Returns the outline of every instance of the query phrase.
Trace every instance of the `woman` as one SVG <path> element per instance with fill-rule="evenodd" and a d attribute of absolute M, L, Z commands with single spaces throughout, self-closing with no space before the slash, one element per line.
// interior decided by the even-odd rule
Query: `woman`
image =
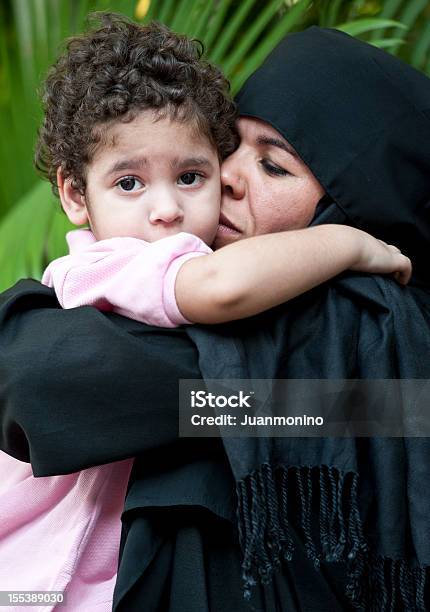
<path fill-rule="evenodd" d="M 211 329 L 198 326 L 185 330 L 156 330 L 113 315 L 104 316 L 89 309 L 60 311 L 49 289 L 27 280 L 4 294 L 1 311 L 0 364 L 2 375 L 3 449 L 23 460 L 31 459 L 36 476 L 70 472 L 100 463 L 137 455 L 124 511 L 120 564 L 114 602 L 114 610 L 152 609 L 335 610 L 349 609 L 351 600 L 366 610 L 425 609 L 424 586 L 429 559 L 428 502 L 420 484 L 427 475 L 429 448 L 427 439 L 297 439 L 231 441 L 177 439 L 177 379 L 234 377 L 273 378 L 429 378 L 430 365 L 422 357 L 430 349 L 429 276 L 424 260 L 430 236 L 427 204 L 430 192 L 429 119 L 430 81 L 386 54 L 338 32 L 313 28 L 286 38 L 247 83 L 238 98 L 243 144 L 224 165 L 223 215 L 217 243 L 259 233 L 325 222 L 354 224 L 402 248 L 413 260 L 415 274 L 410 286 L 403 291 L 387 279 L 345 275 L 295 301 L 253 319 Z M 65 375 L 87 359 L 85 377 L 77 374 L 66 397 L 57 398 Z M 63 334 L 65 317 L 84 334 L 86 345 Z M 320 200 L 306 192 L 313 174 L 327 194 Z M 285 512 L 270 514 L 286 490 L 290 494 Z M 243 558 L 235 529 L 235 479 L 239 509 L 238 522 Z M 241 573 L 252 598 L 242 600 Z M 104 389 L 94 399 L 92 389 L 101 380 Z M 109 362 L 93 358 L 104 351 L 112 356 Z"/>

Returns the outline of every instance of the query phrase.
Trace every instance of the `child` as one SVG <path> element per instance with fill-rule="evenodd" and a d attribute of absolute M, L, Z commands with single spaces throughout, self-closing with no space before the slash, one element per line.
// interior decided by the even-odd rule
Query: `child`
<path fill-rule="evenodd" d="M 202 61 L 196 44 L 157 25 L 142 27 L 115 16 L 104 15 L 101 27 L 69 43 L 67 52 L 55 64 L 46 82 L 45 119 L 41 131 L 36 159 L 38 168 L 50 179 L 70 220 L 77 225 L 89 222 L 91 229 L 69 233 L 70 255 L 49 264 L 42 281 L 54 287 L 63 307 L 92 305 L 149 323 L 168 327 L 193 322 L 215 323 L 249 316 L 291 298 L 348 268 L 371 272 L 395 272 L 402 283 L 408 282 L 411 264 L 396 250 L 360 231 L 344 226 L 325 226 L 243 240 L 213 253 L 210 247 L 218 228 L 220 205 L 220 159 L 233 150 L 237 139 L 234 131 L 235 109 L 227 94 L 227 83 L 218 70 Z M 53 589 L 66 591 L 68 610 L 111 610 L 119 545 L 120 517 L 132 459 L 64 476 L 33 479 L 28 467 L 11 479 L 0 500 L 7 526 L 0 534 L 0 583 L 3 589 Z M 29 553 L 33 543 L 48 542 L 43 556 L 51 559 L 47 569 Z M 53 550 L 48 550 L 54 531 L 57 539 Z M 19 509 L 11 522 L 12 505 Z M 18 503 L 25 496 L 29 504 Z M 14 461 L 7 457 L 9 470 Z"/>
<path fill-rule="evenodd" d="M 352 227 L 330 225 L 251 238 L 211 253 L 210 246 L 217 232 L 220 210 L 219 160 L 234 149 L 234 108 L 227 96 L 227 84 L 218 70 L 200 61 L 194 44 L 155 24 L 144 28 L 115 19 L 89 37 L 75 42 L 47 80 L 46 111 L 37 160 L 59 193 L 63 209 L 74 225 L 89 224 L 92 229 L 68 233 L 70 255 L 50 263 L 41 282 L 53 287 L 64 309 L 88 304 L 148 323 L 168 327 L 194 322 L 217 323 L 249 316 L 286 301 L 347 269 L 371 272 L 397 272 L 405 283 L 410 262 L 395 249 Z M 123 54 L 117 58 L 116 43 Z M 73 116 L 73 131 L 68 126 Z"/>

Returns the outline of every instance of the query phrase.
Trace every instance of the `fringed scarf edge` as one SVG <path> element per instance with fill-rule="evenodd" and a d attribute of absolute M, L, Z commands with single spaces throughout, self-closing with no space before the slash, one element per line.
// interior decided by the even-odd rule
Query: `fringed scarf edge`
<path fill-rule="evenodd" d="M 391 612 L 403 605 L 405 609 L 415 612 L 425 612 L 424 592 L 427 572 L 425 567 L 412 568 L 404 559 L 397 560 L 377 555 L 372 552 L 364 536 L 358 503 L 358 474 L 354 472 L 342 472 L 331 466 L 278 466 L 274 468 L 266 463 L 237 483 L 236 491 L 238 500 L 237 511 L 239 539 L 243 554 L 242 575 L 244 586 L 244 598 L 248 600 L 258 579 L 264 584 L 268 584 L 282 560 L 291 561 L 294 553 L 294 544 L 290 529 L 291 507 L 288 497 L 288 489 L 294 488 L 298 494 L 300 505 L 298 523 L 303 535 L 307 555 L 318 569 L 322 562 L 346 562 L 349 581 L 346 594 L 356 608 L 372 612 Z M 319 511 L 319 534 L 312 533 L 311 513 Z"/>

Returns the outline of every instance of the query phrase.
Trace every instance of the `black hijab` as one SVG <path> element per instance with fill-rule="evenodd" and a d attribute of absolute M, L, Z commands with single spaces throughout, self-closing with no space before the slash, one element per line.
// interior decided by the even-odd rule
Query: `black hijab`
<path fill-rule="evenodd" d="M 430 275 L 426 257 L 430 243 L 430 80 L 388 54 L 340 32 L 312 27 L 306 31 L 287 36 L 246 83 L 237 98 L 240 115 L 259 118 L 277 129 L 295 149 L 327 191 L 312 223 L 343 223 L 356 226 L 402 248 L 413 259 L 414 278 L 406 290 L 385 277 L 346 274 L 289 303 L 253 319 L 237 323 L 221 341 L 219 332 L 198 325 L 186 329 L 200 351 L 199 365 L 205 379 L 239 378 L 371 379 L 430 378 Z M 239 530 L 244 556 L 242 568 L 246 596 L 250 596 L 256 578 L 267 583 L 282 559 L 295 559 L 289 526 L 301 530 L 309 556 L 318 567 L 322 561 L 346 563 L 349 574 L 348 594 L 358 608 L 368 610 L 425 610 L 426 575 L 430 562 L 430 493 L 423 491 L 421 483 L 430 479 L 430 441 L 426 438 L 224 438 L 224 444 L 237 484 Z"/>
<path fill-rule="evenodd" d="M 338 31 L 312 27 L 305 31 L 287 36 L 245 84 L 237 98 L 240 115 L 258 118 L 268 123 L 281 133 L 295 149 L 351 224 L 400 247 L 413 260 L 415 277 L 422 277 L 425 282 L 430 282 L 430 270 L 427 264 L 430 241 L 430 79 L 387 53 Z"/>

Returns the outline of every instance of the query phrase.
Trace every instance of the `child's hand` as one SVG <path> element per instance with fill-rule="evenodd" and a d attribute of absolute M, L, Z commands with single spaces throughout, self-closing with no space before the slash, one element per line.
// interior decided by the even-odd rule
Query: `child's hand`
<path fill-rule="evenodd" d="M 405 285 L 409 282 L 412 270 L 412 265 L 410 259 L 401 253 L 399 249 L 393 245 L 390 245 L 364 232 L 360 232 L 362 240 L 362 251 L 357 263 L 350 267 L 351 270 L 371 273 L 392 274 L 398 283 Z"/>

